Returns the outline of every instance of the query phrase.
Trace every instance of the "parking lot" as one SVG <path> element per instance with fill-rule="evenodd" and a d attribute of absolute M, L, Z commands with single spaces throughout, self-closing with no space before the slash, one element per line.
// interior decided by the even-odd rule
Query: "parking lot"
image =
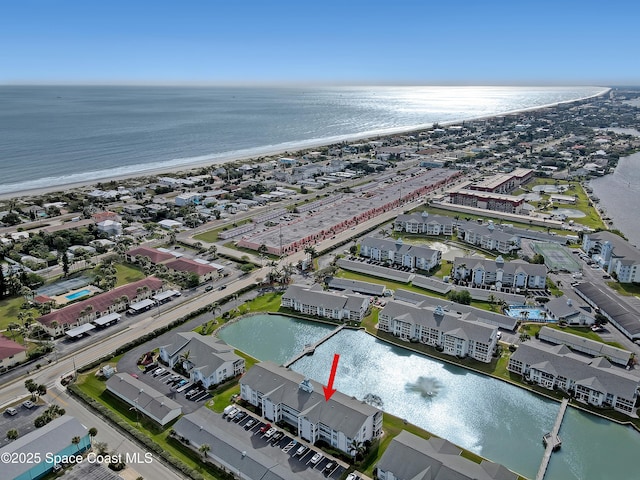
<path fill-rule="evenodd" d="M 211 396 L 206 388 L 191 383 L 188 378 L 173 371 L 169 368 L 161 365 L 156 365 L 148 367 L 145 371 L 133 372 L 129 372 L 135 377 L 174 400 L 182 405 L 184 413 L 190 413 L 198 408 L 202 407 Z"/>
<path fill-rule="evenodd" d="M 326 455 L 320 450 L 307 443 L 303 443 L 296 439 L 291 434 L 260 419 L 249 412 L 236 408 L 236 411 L 224 416 L 227 423 L 231 424 L 235 423 L 240 432 L 244 431 L 244 434 L 254 449 L 268 448 L 275 450 L 267 454 L 271 457 L 284 454 L 287 458 L 287 462 L 292 471 L 299 474 L 307 473 L 306 478 L 330 478 L 337 480 L 345 471 L 345 467 Z M 275 454 L 279 450 L 279 454 Z"/>
<path fill-rule="evenodd" d="M 11 442 L 6 436 L 6 433 L 10 430 L 14 429 L 18 431 L 19 436 L 22 437 L 28 433 L 35 430 L 34 422 L 35 418 L 42 414 L 46 407 L 38 404 L 35 405 L 29 409 L 19 403 L 11 406 L 18 412 L 13 416 L 6 412 L 6 408 L 1 411 L 0 418 L 0 432 L 2 432 L 0 436 L 0 448 Z"/>

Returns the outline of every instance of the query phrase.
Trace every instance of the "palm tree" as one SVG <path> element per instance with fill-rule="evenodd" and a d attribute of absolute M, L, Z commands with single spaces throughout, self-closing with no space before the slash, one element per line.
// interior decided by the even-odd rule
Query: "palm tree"
<path fill-rule="evenodd" d="M 366 451 L 366 448 L 362 442 L 358 440 L 354 439 L 349 445 L 350 453 L 351 451 L 354 456 L 354 458 L 357 462 L 358 458 L 358 457 L 362 457 Z"/>
<path fill-rule="evenodd" d="M 21 327 L 18 323 L 14 322 L 10 322 L 7 326 L 7 330 L 9 331 L 11 335 L 13 340 L 15 340 L 15 336 L 16 336 L 15 332 L 18 331 L 20 331 Z"/>
<path fill-rule="evenodd" d="M 206 444 L 203 444 L 199 447 L 199 450 L 202 454 L 204 458 L 205 456 L 206 458 L 207 452 L 209 452 L 211 448 L 210 445 Z"/>
<path fill-rule="evenodd" d="M 379 234 L 385 237 L 389 236 L 389 231 L 385 228 L 383 228 L 379 230 Z"/>
<path fill-rule="evenodd" d="M 97 428 L 93 427 L 91 427 L 88 432 L 90 439 L 90 441 L 93 445 L 93 440 L 95 436 L 97 436 L 98 431 Z"/>
<path fill-rule="evenodd" d="M 317 256 L 317 251 L 314 246 L 309 245 L 304 248 L 304 253 L 308 255 L 308 260 L 312 270 L 313 268 L 312 260 L 316 257 L 314 256 Z"/>
<path fill-rule="evenodd" d="M 76 445 L 76 447 L 79 454 L 80 449 L 79 445 L 81 441 L 81 438 L 78 436 L 74 436 L 71 441 L 72 444 Z"/>

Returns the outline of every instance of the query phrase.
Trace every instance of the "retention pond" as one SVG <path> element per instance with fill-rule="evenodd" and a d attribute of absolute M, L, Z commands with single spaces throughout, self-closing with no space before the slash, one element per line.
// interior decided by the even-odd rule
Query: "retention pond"
<path fill-rule="evenodd" d="M 304 357 L 292 365 L 292 369 L 323 383 L 327 381 L 334 353 L 341 355 L 334 388 L 361 399 L 370 394 L 381 398 L 384 410 L 530 478 L 535 476 L 544 451 L 542 436 L 551 430 L 559 408 L 559 404 L 507 383 L 387 344 L 361 331 L 344 330 L 319 346 L 313 356 Z M 635 455 L 640 449 L 640 435 L 633 429 L 569 408 L 560 431 L 563 442 L 562 449 L 552 456 L 546 480 L 584 480 L 609 478 L 636 479 Z M 282 364 L 301 351 L 305 344 L 316 342 L 335 327 L 279 315 L 254 315 L 224 327 L 218 334 L 224 341 L 261 360 L 269 360 Z"/>

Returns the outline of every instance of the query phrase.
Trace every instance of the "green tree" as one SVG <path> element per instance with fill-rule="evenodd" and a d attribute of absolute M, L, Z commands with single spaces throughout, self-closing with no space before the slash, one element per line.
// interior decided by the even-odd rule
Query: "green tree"
<path fill-rule="evenodd" d="M 68 255 L 66 251 L 62 254 L 61 258 L 63 271 L 63 276 L 66 277 L 69 275 L 70 267 L 70 263 Z"/>
<path fill-rule="evenodd" d="M 88 431 L 91 443 L 93 444 L 93 439 L 97 436 L 98 432 L 97 428 L 93 427 L 91 427 Z"/>
<path fill-rule="evenodd" d="M 71 443 L 76 446 L 78 453 L 80 450 L 80 449 L 79 445 L 81 441 L 81 439 L 79 436 L 75 436 L 71 438 Z"/>
<path fill-rule="evenodd" d="M 14 429 L 9 429 L 11 430 L 7 431 L 6 438 L 10 440 L 14 440 L 18 438 L 19 436 L 18 430 Z"/>
<path fill-rule="evenodd" d="M 36 393 L 38 389 L 38 385 L 36 383 L 33 379 L 27 379 L 24 384 L 26 389 L 28 390 L 31 395 L 31 401 L 35 400 L 35 393 Z"/>
<path fill-rule="evenodd" d="M 210 445 L 206 444 L 203 444 L 199 447 L 199 450 L 202 454 L 204 458 L 205 456 L 206 458 L 207 452 L 209 452 L 211 448 Z"/>

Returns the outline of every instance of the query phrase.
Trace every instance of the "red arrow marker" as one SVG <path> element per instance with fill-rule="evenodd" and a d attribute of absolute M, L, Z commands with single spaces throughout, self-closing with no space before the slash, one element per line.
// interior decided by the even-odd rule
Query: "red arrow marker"
<path fill-rule="evenodd" d="M 333 387 L 333 385 L 338 365 L 339 359 L 339 354 L 334 354 L 334 357 L 329 379 L 327 386 L 323 386 L 324 395 L 327 402 L 331 397 L 336 391 Z"/>

